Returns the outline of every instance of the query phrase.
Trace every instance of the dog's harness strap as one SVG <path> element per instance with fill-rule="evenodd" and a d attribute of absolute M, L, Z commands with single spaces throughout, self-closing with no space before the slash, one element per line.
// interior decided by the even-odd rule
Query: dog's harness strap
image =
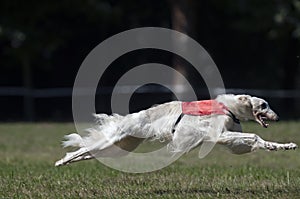
<path fill-rule="evenodd" d="M 184 115 L 182 112 L 179 117 L 177 119 L 173 126 L 172 130 L 172 134 L 176 133 L 175 132 L 175 129 L 178 124 Z"/>
<path fill-rule="evenodd" d="M 237 118 L 236 117 L 230 110 L 226 110 L 230 113 L 229 114 L 228 116 L 232 118 L 232 119 L 235 123 L 240 124 L 240 120 Z"/>

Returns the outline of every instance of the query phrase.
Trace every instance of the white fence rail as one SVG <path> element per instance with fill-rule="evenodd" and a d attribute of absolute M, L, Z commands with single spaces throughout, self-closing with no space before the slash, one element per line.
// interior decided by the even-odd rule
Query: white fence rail
<path fill-rule="evenodd" d="M 4 99 L 8 97 L 16 97 L 23 98 L 23 120 L 34 121 L 36 113 L 35 100 L 38 99 L 65 98 L 64 97 L 70 98 L 72 95 L 73 88 L 55 88 L 33 89 L 28 89 L 20 87 L 0 87 L 0 99 Z M 295 102 L 297 98 L 300 98 L 300 90 L 280 90 L 258 89 L 243 89 L 229 88 L 231 89 L 226 89 L 226 93 L 239 94 L 247 94 L 261 97 L 265 98 L 284 99 L 291 99 Z M 133 86 L 118 86 L 114 88 L 110 87 L 102 88 L 97 91 L 97 95 L 102 95 L 100 94 L 108 95 L 112 93 L 112 90 L 116 94 L 125 94 L 129 95 L 135 92 L 142 93 L 154 93 L 169 94 L 171 91 L 163 87 L 151 86 L 143 87 Z M 179 85 L 175 86 L 168 86 L 171 90 L 177 94 L 181 94 L 186 96 L 190 96 L 190 91 L 187 91 L 184 86 Z M 93 90 L 86 88 L 82 88 L 76 93 L 80 96 L 85 96 L 91 94 Z M 207 97 L 208 93 L 207 89 L 198 89 L 197 94 L 201 96 L 202 94 Z M 221 93 L 224 90 L 216 88 L 212 90 L 215 96 Z M 296 113 L 300 108 L 298 103 L 296 103 L 294 103 L 293 109 Z M 137 91 L 136 88 L 140 88 Z"/>

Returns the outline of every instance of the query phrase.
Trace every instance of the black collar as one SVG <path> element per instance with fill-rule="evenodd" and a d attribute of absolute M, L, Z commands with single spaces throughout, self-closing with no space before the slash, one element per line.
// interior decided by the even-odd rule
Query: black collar
<path fill-rule="evenodd" d="M 228 116 L 232 118 L 235 123 L 240 124 L 240 120 L 237 118 L 236 117 L 230 110 L 228 110 L 229 114 Z"/>

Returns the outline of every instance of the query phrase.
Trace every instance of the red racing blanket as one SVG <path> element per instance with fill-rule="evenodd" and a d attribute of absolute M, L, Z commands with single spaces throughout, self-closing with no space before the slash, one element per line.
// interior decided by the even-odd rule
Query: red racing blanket
<path fill-rule="evenodd" d="M 225 115 L 229 113 L 229 115 L 233 120 L 235 122 L 239 124 L 240 123 L 239 121 L 230 111 L 223 103 L 218 102 L 215 100 L 200 100 L 202 101 L 182 102 L 181 104 L 182 108 L 182 112 L 174 124 L 172 131 L 173 135 L 175 133 L 176 127 L 184 115 L 187 115 L 202 116 L 215 114 L 220 115 Z"/>
<path fill-rule="evenodd" d="M 182 114 L 199 116 L 215 114 L 221 115 L 225 115 L 228 111 L 228 108 L 222 103 L 218 102 L 215 100 L 200 100 L 202 101 L 183 102 L 182 103 Z"/>

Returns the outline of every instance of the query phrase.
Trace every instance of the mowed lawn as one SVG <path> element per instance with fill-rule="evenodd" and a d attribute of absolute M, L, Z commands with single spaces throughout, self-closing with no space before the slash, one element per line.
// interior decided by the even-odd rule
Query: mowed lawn
<path fill-rule="evenodd" d="M 232 155 L 224 147 L 216 146 L 210 154 L 203 159 L 198 158 L 199 147 L 164 169 L 150 173 L 138 174 L 124 173 L 107 167 L 96 160 L 81 162 L 58 168 L 54 167 L 54 162 L 63 156 L 67 149 L 62 149 L 60 145 L 63 135 L 75 131 L 73 123 L 38 123 L 34 124 L 14 123 L 0 124 L 0 198 L 300 198 L 300 150 L 275 152 L 259 151 L 244 155 Z M 272 124 L 267 130 L 254 123 L 243 123 L 244 130 L 248 132 L 255 132 L 265 139 L 274 140 L 280 142 L 294 142 L 300 145 L 300 122 L 281 122 Z"/>

